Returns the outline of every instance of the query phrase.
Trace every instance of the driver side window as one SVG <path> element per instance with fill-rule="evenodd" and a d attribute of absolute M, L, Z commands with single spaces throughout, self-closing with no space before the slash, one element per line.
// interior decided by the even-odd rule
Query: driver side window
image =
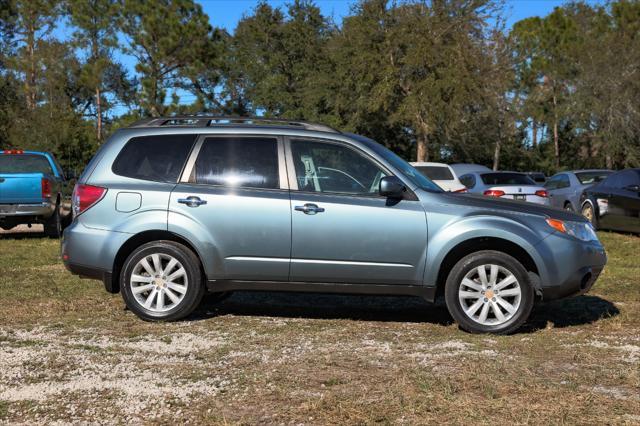
<path fill-rule="evenodd" d="M 376 164 L 364 156 L 349 148 L 338 144 L 303 140 L 291 140 L 291 147 L 297 183 L 299 191 L 359 195 L 371 195 L 378 194 L 380 178 L 387 176 L 386 172 Z"/>

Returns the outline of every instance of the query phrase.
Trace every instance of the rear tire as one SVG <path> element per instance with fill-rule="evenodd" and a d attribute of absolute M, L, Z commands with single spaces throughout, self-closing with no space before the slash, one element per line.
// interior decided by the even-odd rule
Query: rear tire
<path fill-rule="evenodd" d="M 62 226 L 60 210 L 59 204 L 56 204 L 54 212 L 51 217 L 46 220 L 44 224 L 44 232 L 46 236 L 53 239 L 59 239 L 62 233 Z"/>
<path fill-rule="evenodd" d="M 122 296 L 128 308 L 143 320 L 152 321 L 172 321 L 181 319 L 191 314 L 201 301 L 205 291 L 199 259 L 192 251 L 183 245 L 172 241 L 161 240 L 144 244 L 133 251 L 126 260 L 123 266 L 120 278 L 120 285 Z"/>
<path fill-rule="evenodd" d="M 485 250 L 470 254 L 461 259 L 450 271 L 445 286 L 445 299 L 449 312 L 463 330 L 474 333 L 510 334 L 517 330 L 529 317 L 534 303 L 534 292 L 529 280 L 527 272 L 520 262 L 505 253 L 489 250 Z"/>

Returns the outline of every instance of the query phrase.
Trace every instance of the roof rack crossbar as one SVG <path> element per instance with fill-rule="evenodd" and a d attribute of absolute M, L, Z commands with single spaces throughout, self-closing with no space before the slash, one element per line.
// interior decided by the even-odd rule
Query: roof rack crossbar
<path fill-rule="evenodd" d="M 326 125 L 295 120 L 276 118 L 254 117 L 220 116 L 195 114 L 197 115 L 185 115 L 165 117 L 160 117 L 143 119 L 131 125 L 131 127 L 150 127 L 173 126 L 200 127 L 228 126 L 239 125 L 272 125 L 302 128 L 306 130 L 335 133 L 340 133 L 338 130 Z"/>

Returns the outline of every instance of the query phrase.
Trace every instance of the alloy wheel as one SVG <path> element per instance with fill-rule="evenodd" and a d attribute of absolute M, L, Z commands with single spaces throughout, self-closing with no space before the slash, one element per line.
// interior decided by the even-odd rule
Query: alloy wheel
<path fill-rule="evenodd" d="M 186 270 L 182 264 L 173 256 L 163 253 L 154 253 L 144 257 L 134 267 L 130 277 L 130 285 L 131 291 L 137 303 L 145 309 L 154 312 L 167 312 L 180 304 L 186 295 L 189 283 Z"/>
<path fill-rule="evenodd" d="M 466 316 L 478 324 L 492 326 L 503 324 L 510 320 L 518 311 L 522 297 L 522 289 L 515 275 L 505 267 L 493 264 L 483 264 L 473 269 L 466 274 L 461 283 L 458 290 L 458 296 L 459 302 Z"/>

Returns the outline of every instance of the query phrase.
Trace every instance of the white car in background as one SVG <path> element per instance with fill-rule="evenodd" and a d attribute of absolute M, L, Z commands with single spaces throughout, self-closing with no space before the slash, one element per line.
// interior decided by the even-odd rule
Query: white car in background
<path fill-rule="evenodd" d="M 414 162 L 410 164 L 421 173 L 446 191 L 455 192 L 466 192 L 466 188 L 456 176 L 456 175 L 449 165 L 443 163 L 429 162 Z"/>
<path fill-rule="evenodd" d="M 546 205 L 550 204 L 548 191 L 542 186 L 533 181 L 529 176 L 523 173 L 515 172 L 499 171 L 479 172 L 475 171 L 461 176 L 460 181 L 468 188 L 468 192 L 488 196 L 529 202 Z"/>

